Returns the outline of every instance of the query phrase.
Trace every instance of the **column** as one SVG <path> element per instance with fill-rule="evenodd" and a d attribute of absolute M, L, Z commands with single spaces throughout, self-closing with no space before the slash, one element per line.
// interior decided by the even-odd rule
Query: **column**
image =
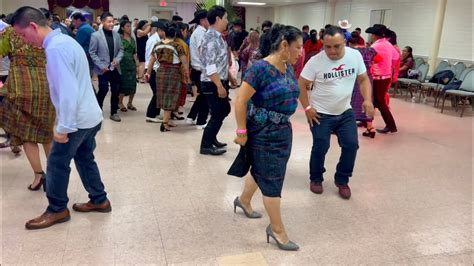
<path fill-rule="evenodd" d="M 326 4 L 325 17 L 325 25 L 328 24 L 333 24 L 336 22 L 334 21 L 335 17 L 336 5 L 337 0 L 328 0 Z"/>
<path fill-rule="evenodd" d="M 224 4 L 225 0 L 216 0 L 216 5 L 224 6 L 225 4 L 225 2 Z"/>
<path fill-rule="evenodd" d="M 428 64 L 429 62 L 430 67 L 428 75 L 432 76 L 437 65 L 441 38 L 443 27 L 447 2 L 447 0 L 437 0 L 437 9 L 434 24 L 432 37 L 431 46 Z"/>

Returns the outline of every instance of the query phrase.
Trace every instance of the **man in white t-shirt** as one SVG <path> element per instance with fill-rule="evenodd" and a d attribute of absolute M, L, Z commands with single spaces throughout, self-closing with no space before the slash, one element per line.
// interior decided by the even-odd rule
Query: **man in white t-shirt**
<path fill-rule="evenodd" d="M 323 193 L 323 180 L 325 156 L 330 146 L 330 139 L 332 131 L 336 134 L 342 151 L 335 175 L 335 183 L 339 190 L 339 195 L 345 199 L 350 199 L 351 193 L 348 183 L 354 167 L 358 147 L 357 124 L 350 103 L 355 81 L 359 82 L 361 91 L 364 98 L 363 109 L 367 116 L 372 117 L 374 110 L 372 102 L 372 90 L 362 55 L 356 50 L 345 46 L 344 32 L 338 27 L 333 26 L 325 30 L 323 40 L 324 50 L 309 60 L 300 75 L 299 84 L 301 92 L 300 101 L 304 108 L 313 137 L 313 144 L 310 162 L 310 190 L 317 194 Z M 307 90 L 313 82 L 313 89 L 311 93 L 311 104 L 309 103 Z"/>

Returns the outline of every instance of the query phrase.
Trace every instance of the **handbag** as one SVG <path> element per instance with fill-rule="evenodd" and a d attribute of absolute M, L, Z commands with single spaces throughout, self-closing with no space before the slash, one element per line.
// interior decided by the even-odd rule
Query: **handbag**
<path fill-rule="evenodd" d="M 244 177 L 249 172 L 250 168 L 250 162 L 247 149 L 245 146 L 241 146 L 238 154 L 230 168 L 227 173 L 229 175 L 240 177 Z"/>

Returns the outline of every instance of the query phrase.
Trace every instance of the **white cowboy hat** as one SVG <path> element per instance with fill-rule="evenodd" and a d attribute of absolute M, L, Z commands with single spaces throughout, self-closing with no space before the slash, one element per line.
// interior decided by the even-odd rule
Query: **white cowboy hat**
<path fill-rule="evenodd" d="M 348 29 L 352 27 L 352 23 L 351 25 L 348 20 L 341 20 L 337 22 L 339 23 L 338 24 L 340 28 L 344 29 Z"/>

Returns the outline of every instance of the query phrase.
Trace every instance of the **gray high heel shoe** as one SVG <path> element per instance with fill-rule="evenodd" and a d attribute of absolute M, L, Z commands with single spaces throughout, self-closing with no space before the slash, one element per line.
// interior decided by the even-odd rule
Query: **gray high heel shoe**
<path fill-rule="evenodd" d="M 285 244 L 280 243 L 276 237 L 275 236 L 272 230 L 271 223 L 266 229 L 267 239 L 267 243 L 269 243 L 271 237 L 276 241 L 278 248 L 283 250 L 290 251 L 295 251 L 299 249 L 299 246 L 295 243 L 291 241 Z"/>
<path fill-rule="evenodd" d="M 243 206 L 240 201 L 240 200 L 238 196 L 234 201 L 234 213 L 236 213 L 236 208 L 238 207 L 242 209 L 246 217 L 253 219 L 261 218 L 262 216 L 263 215 L 259 213 L 254 211 L 252 213 L 248 213 L 246 209 Z"/>

